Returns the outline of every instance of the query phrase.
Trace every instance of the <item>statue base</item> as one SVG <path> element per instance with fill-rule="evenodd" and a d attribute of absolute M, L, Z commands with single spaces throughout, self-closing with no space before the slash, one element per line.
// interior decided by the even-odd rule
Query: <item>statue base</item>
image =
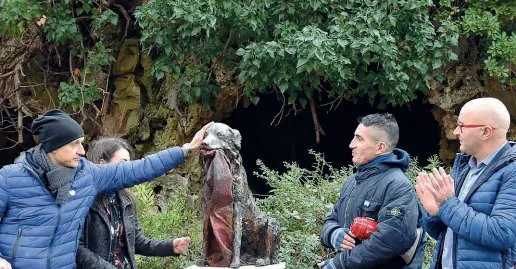
<path fill-rule="evenodd" d="M 244 266 L 240 266 L 239 269 L 284 269 L 286 268 L 286 264 L 284 262 L 282 263 L 265 266 L 259 266 L 261 267 L 254 266 L 250 266 L 248 265 Z M 209 268 L 224 269 L 233 269 L 229 267 L 201 267 L 194 265 L 193 265 L 186 268 L 184 269 L 205 269 Z"/>

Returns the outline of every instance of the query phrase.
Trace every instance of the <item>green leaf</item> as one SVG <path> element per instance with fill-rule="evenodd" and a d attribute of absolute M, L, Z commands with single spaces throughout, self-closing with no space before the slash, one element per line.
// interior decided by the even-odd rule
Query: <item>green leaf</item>
<path fill-rule="evenodd" d="M 454 52 L 450 52 L 448 56 L 449 60 L 452 61 L 457 61 L 458 59 L 457 53 L 456 55 Z"/>
<path fill-rule="evenodd" d="M 89 13 L 91 10 L 91 5 L 87 3 L 84 3 L 83 6 L 83 10 L 87 13 Z"/>
<path fill-rule="evenodd" d="M 193 92 L 195 96 L 200 96 L 201 92 L 201 88 L 199 87 L 192 87 L 192 92 Z"/>
<path fill-rule="evenodd" d="M 236 51 L 236 55 L 241 56 L 245 55 L 246 53 L 245 49 L 241 48 L 240 48 Z"/>
<path fill-rule="evenodd" d="M 117 25 L 118 21 L 118 17 L 115 15 L 113 16 L 111 16 L 110 21 L 111 24 L 113 25 Z"/>
<path fill-rule="evenodd" d="M 306 104 L 307 104 L 307 100 L 303 98 L 300 98 L 299 101 L 302 107 L 305 108 Z"/>
<path fill-rule="evenodd" d="M 288 82 L 283 82 L 285 83 L 282 83 L 279 85 L 278 86 L 281 92 L 281 93 L 285 93 L 285 92 L 289 87 L 289 86 Z"/>
<path fill-rule="evenodd" d="M 396 26 L 397 22 L 397 20 L 394 16 L 390 15 L 389 16 L 389 20 L 392 26 Z"/>
<path fill-rule="evenodd" d="M 258 96 L 254 96 L 250 98 L 251 102 L 255 105 L 257 105 L 260 99 Z"/>
<path fill-rule="evenodd" d="M 163 45 L 163 39 L 161 35 L 157 35 L 155 38 L 155 42 L 160 45 Z"/>
<path fill-rule="evenodd" d="M 306 64 L 308 60 L 306 59 L 300 58 L 302 59 L 299 59 L 297 63 L 296 68 L 298 68 Z"/>
<path fill-rule="evenodd" d="M 164 72 L 160 71 L 159 71 L 155 73 L 155 76 L 157 80 L 161 80 L 164 76 Z"/>
<path fill-rule="evenodd" d="M 317 0 L 310 0 L 310 4 L 313 9 L 313 10 L 317 10 L 321 5 L 321 1 Z"/>
<path fill-rule="evenodd" d="M 296 50 L 297 51 L 295 47 L 288 47 L 284 50 L 289 54 L 292 55 L 296 54 Z"/>
<path fill-rule="evenodd" d="M 433 62 L 432 67 L 434 70 L 442 66 L 442 62 L 441 59 L 437 59 Z"/>
<path fill-rule="evenodd" d="M 320 38 L 316 38 L 313 40 L 313 44 L 317 47 L 320 47 L 322 43 L 322 40 Z"/>
<path fill-rule="evenodd" d="M 253 66 L 254 65 L 259 68 L 260 68 L 261 62 L 259 59 L 253 59 L 252 64 L 253 62 Z"/>
<path fill-rule="evenodd" d="M 170 55 L 172 51 L 172 47 L 169 43 L 169 45 L 165 46 L 165 51 L 167 55 Z"/>
<path fill-rule="evenodd" d="M 297 98 L 293 95 L 290 95 L 288 99 L 288 103 L 289 105 L 294 104 L 294 103 L 296 99 Z"/>
<path fill-rule="evenodd" d="M 347 48 L 346 47 L 349 43 L 347 40 L 337 39 L 337 43 L 343 48 Z"/>

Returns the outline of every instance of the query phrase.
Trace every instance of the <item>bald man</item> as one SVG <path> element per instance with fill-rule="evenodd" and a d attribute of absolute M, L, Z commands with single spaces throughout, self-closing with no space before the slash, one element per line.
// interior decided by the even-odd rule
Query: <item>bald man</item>
<path fill-rule="evenodd" d="M 506 137 L 510 124 L 510 115 L 504 104 L 495 98 L 479 98 L 466 103 L 461 110 L 454 133 L 459 138 L 461 154 L 457 154 L 450 176 L 441 168 L 435 169 L 429 174 L 420 173 L 417 179 L 416 192 L 424 208 L 423 224 L 429 235 L 438 240 L 434 253 L 431 268 L 454 269 L 497 268 L 506 269 L 514 267 L 516 258 L 516 148 L 512 142 L 508 142 Z"/>

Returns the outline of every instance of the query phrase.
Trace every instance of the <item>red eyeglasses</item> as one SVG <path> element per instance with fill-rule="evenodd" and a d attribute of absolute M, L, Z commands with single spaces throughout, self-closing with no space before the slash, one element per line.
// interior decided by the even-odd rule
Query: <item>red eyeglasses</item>
<path fill-rule="evenodd" d="M 489 127 L 493 130 L 495 130 L 497 129 L 493 127 L 488 125 L 470 125 L 462 124 L 458 124 L 458 126 L 460 129 L 461 133 L 463 132 L 463 128 L 472 128 L 485 127 Z"/>

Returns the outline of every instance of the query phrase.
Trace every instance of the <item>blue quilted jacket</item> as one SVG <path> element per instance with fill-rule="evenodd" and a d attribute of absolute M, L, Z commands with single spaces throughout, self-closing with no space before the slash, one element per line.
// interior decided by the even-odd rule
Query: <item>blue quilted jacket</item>
<path fill-rule="evenodd" d="M 70 269 L 75 268 L 75 258 L 84 221 L 97 194 L 118 190 L 151 180 L 161 175 L 184 162 L 183 151 L 178 146 L 148 156 L 140 160 L 102 165 L 95 165 L 82 157 L 72 183 L 72 187 L 66 204 L 58 206 L 53 196 L 41 182 L 38 174 L 25 155 L 19 158 L 15 164 L 3 167 L 0 172 L 0 257 L 11 263 L 13 269 Z"/>
<path fill-rule="evenodd" d="M 438 240 L 434 253 L 431 268 L 436 269 L 441 268 L 441 261 L 444 238 L 448 226 L 454 232 L 453 239 L 453 264 L 455 269 L 506 269 L 511 268 L 516 260 L 516 148 L 512 143 L 506 145 L 495 157 L 482 173 L 462 203 L 456 196 L 444 202 L 440 208 L 437 216 L 432 217 L 425 211 L 423 223 L 429 235 Z M 451 176 L 455 181 L 455 190 L 457 195 L 469 170 L 468 163 L 470 156 L 458 154 L 455 160 Z"/>

